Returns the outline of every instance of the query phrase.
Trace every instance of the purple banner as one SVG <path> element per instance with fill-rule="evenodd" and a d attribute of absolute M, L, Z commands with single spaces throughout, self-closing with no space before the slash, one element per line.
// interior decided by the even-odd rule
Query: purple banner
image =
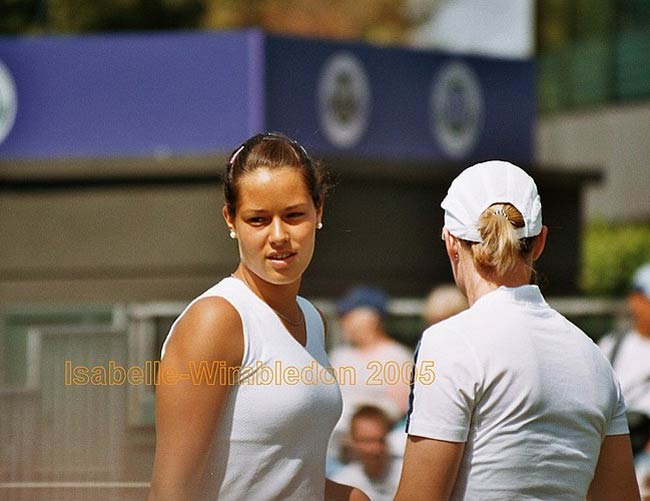
<path fill-rule="evenodd" d="M 263 126 L 262 78 L 263 38 L 258 31 L 213 34 L 169 34 L 27 39 L 0 39 L 0 59 L 15 81 L 17 107 L 13 127 L 0 146 L 0 158 L 35 159 L 69 157 L 91 157 L 169 155 L 200 155 L 223 151 Z"/>

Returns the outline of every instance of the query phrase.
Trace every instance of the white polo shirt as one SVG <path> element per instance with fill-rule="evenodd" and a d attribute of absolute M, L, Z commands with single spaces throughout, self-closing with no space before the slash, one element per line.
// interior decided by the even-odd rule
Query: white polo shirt
<path fill-rule="evenodd" d="M 481 298 L 469 309 L 424 331 L 416 357 L 416 370 L 407 425 L 407 434 L 454 442 L 465 442 L 465 450 L 452 499 L 584 499 L 593 476 L 604 436 L 628 433 L 623 399 L 619 385 L 609 363 L 592 340 L 545 302 L 537 286 L 530 285 L 514 288 L 501 287 Z M 436 378 L 430 383 L 432 371 Z"/>

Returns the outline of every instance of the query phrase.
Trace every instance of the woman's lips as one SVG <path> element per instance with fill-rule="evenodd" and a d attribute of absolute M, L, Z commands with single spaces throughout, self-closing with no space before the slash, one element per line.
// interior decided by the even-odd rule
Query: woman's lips
<path fill-rule="evenodd" d="M 267 256 L 267 259 L 271 262 L 274 267 L 278 267 L 280 268 L 288 266 L 294 259 L 297 253 L 293 252 L 277 252 Z"/>

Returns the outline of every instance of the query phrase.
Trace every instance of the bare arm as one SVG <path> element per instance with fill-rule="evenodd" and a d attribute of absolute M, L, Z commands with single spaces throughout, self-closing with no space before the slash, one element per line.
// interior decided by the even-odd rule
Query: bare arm
<path fill-rule="evenodd" d="M 367 495 L 360 490 L 356 488 L 334 482 L 326 478 L 325 495 L 325 501 L 369 501 L 370 499 Z"/>
<path fill-rule="evenodd" d="M 409 435 L 406 447 L 401 478 L 395 501 L 415 501 L 419 500 L 438 501 L 447 500 L 451 496 L 464 451 L 465 442 L 450 442 L 413 436 Z"/>
<path fill-rule="evenodd" d="M 198 499 L 201 494 L 201 482 L 213 437 L 229 392 L 228 381 L 219 381 L 217 364 L 223 361 L 229 367 L 241 365 L 243 353 L 243 339 L 241 319 L 235 309 L 222 298 L 207 298 L 199 301 L 190 308 L 176 326 L 159 369 L 160 380 L 156 390 L 156 449 L 152 479 L 152 486 L 149 499 L 153 501 L 190 500 Z M 190 373 L 190 363 L 201 364 L 215 371 L 215 380 L 174 380 L 173 375 Z"/>
<path fill-rule="evenodd" d="M 638 501 L 640 497 L 634 469 L 629 435 L 611 435 L 604 438 L 594 477 L 589 488 L 587 499 L 591 501 L 605 501 L 615 499 L 622 501 Z"/>

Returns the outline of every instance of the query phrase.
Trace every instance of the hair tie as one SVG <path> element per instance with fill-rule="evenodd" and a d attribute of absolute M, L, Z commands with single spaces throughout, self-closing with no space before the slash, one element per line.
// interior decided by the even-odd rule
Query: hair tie
<path fill-rule="evenodd" d="M 508 216 L 504 209 L 502 208 L 497 208 L 499 209 L 495 209 L 491 212 L 496 215 L 505 217 L 508 221 L 509 220 Z"/>

